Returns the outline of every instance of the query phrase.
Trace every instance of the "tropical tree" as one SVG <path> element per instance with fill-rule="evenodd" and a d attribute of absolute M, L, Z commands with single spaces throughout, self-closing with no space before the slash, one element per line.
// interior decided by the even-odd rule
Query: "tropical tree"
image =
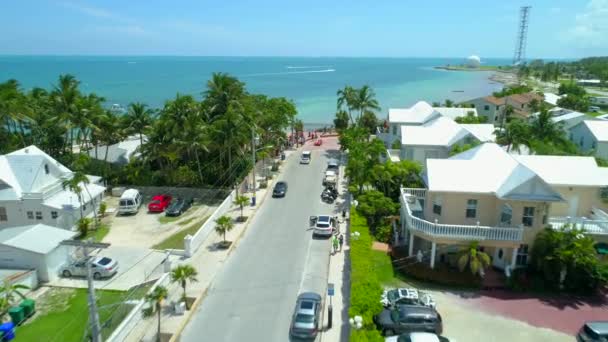
<path fill-rule="evenodd" d="M 22 299 L 26 298 L 22 290 L 28 290 L 31 288 L 22 284 L 13 284 L 5 278 L 1 287 L 0 288 L 0 312 L 6 313 L 11 305 L 15 300 L 15 294 Z"/>
<path fill-rule="evenodd" d="M 362 88 L 356 89 L 354 101 L 353 108 L 359 111 L 359 116 L 356 121 L 358 122 L 363 114 L 367 112 L 372 112 L 380 110 L 380 107 L 376 97 L 375 93 L 372 88 L 365 84 Z"/>
<path fill-rule="evenodd" d="M 479 249 L 479 244 L 477 241 L 473 241 L 465 248 L 459 252 L 458 259 L 458 267 L 461 272 L 468 268 L 473 275 L 482 274 L 482 270 L 490 265 L 490 259 L 489 255 Z"/>
<path fill-rule="evenodd" d="M 236 206 L 237 204 L 240 208 L 241 213 L 240 218 L 242 221 L 244 218 L 243 211 L 245 204 L 246 206 L 249 202 L 249 198 L 248 197 L 243 195 L 240 195 L 236 197 L 235 201 L 234 202 Z"/>
<path fill-rule="evenodd" d="M 239 102 L 246 94 L 244 84 L 234 77 L 226 73 L 213 73 L 211 79 L 207 82 L 205 91 L 203 92 L 205 105 L 210 110 L 210 118 L 212 121 L 215 117 L 223 115 L 228 111 L 228 107 L 235 102 Z"/>
<path fill-rule="evenodd" d="M 356 98 L 358 96 L 357 92 L 353 87 L 349 86 L 345 86 L 344 88 L 337 91 L 337 109 L 340 111 L 344 111 L 345 108 L 347 113 L 351 123 L 352 124 L 356 123 L 353 119 L 352 112 L 355 108 Z"/>
<path fill-rule="evenodd" d="M 343 110 L 338 110 L 333 121 L 335 126 L 336 130 L 340 131 L 344 129 L 348 128 L 349 122 L 349 117 L 348 112 L 347 112 Z"/>
<path fill-rule="evenodd" d="M 232 218 L 229 217 L 224 215 L 215 220 L 216 223 L 215 230 L 217 233 L 223 236 L 223 242 L 226 243 L 226 233 L 233 229 L 234 228 L 234 224 Z"/>
<path fill-rule="evenodd" d="M 72 192 L 76 194 L 79 202 L 80 217 L 81 221 L 84 218 L 82 190 L 81 183 L 88 183 L 89 181 L 85 174 L 81 172 L 75 172 L 71 178 L 67 180 L 63 181 L 63 186 L 67 188 Z"/>
<path fill-rule="evenodd" d="M 444 103 L 445 107 L 448 107 L 449 108 L 454 106 L 454 102 L 452 100 L 448 99 L 446 99 Z"/>
<path fill-rule="evenodd" d="M 369 111 L 365 111 L 358 119 L 358 125 L 361 127 L 366 129 L 369 134 L 375 134 L 376 130 L 378 126 L 378 120 L 376 116 L 373 112 Z"/>
<path fill-rule="evenodd" d="M 187 264 L 183 264 L 176 267 L 172 269 L 170 274 L 172 282 L 175 282 L 180 284 L 183 290 L 183 294 L 182 297 L 186 304 L 186 308 L 189 309 L 188 301 L 186 299 L 186 290 L 187 282 L 196 282 L 198 281 L 197 277 L 198 273 L 196 269 L 192 266 Z"/>
<path fill-rule="evenodd" d="M 78 112 L 77 103 L 80 96 L 79 86 L 80 82 L 72 75 L 67 74 L 65 75 L 60 75 L 58 84 L 53 89 L 51 93 L 51 98 L 57 113 L 63 124 L 67 129 L 69 149 L 70 153 L 73 153 L 74 132 L 75 126 L 71 120 L 76 117 Z"/>
<path fill-rule="evenodd" d="M 495 130 L 496 140 L 498 144 L 507 146 L 507 153 L 512 149 L 519 152 L 522 145 L 529 146 L 530 131 L 529 127 L 526 123 L 519 119 L 514 119 L 503 128 L 499 128 Z"/>
<path fill-rule="evenodd" d="M 162 304 L 168 296 L 168 289 L 163 286 L 157 286 L 151 293 L 146 294 L 145 298 L 146 302 L 150 304 L 154 309 L 157 313 L 157 332 L 156 341 L 159 342 L 161 341 L 161 312 Z"/>
<path fill-rule="evenodd" d="M 368 190 L 358 197 L 359 204 L 357 207 L 357 211 L 364 216 L 365 216 L 368 222 L 369 226 L 373 229 L 377 228 L 382 218 L 395 214 L 397 211 L 397 205 L 389 198 L 385 196 L 382 192 L 375 190 Z"/>
<path fill-rule="evenodd" d="M 129 129 L 138 134 L 140 141 L 140 145 L 143 145 L 143 136 L 146 131 L 151 127 L 153 120 L 152 118 L 153 112 L 151 109 L 147 108 L 146 104 L 138 102 L 129 104 L 128 111 L 126 117 L 129 123 Z"/>
<path fill-rule="evenodd" d="M 541 109 L 538 115 L 534 117 L 530 123 L 530 132 L 532 136 L 536 139 L 543 141 L 562 142 L 565 138 L 564 132 L 560 123 L 557 123 L 552 120 L 552 116 L 545 107 Z"/>

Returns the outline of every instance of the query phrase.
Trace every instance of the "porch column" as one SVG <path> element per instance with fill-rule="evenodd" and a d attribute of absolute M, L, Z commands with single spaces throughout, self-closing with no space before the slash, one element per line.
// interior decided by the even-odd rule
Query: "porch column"
<path fill-rule="evenodd" d="M 414 236 L 411 231 L 410 233 L 409 231 L 409 239 L 408 252 L 408 256 L 411 257 L 413 256 L 413 250 L 414 240 Z"/>
<path fill-rule="evenodd" d="M 431 269 L 433 269 L 434 268 L 436 252 L 436 243 L 434 242 L 432 242 L 431 254 L 430 265 Z"/>
<path fill-rule="evenodd" d="M 516 265 L 516 261 L 518 248 L 516 247 L 514 247 L 512 251 L 511 266 L 511 271 L 515 269 Z"/>

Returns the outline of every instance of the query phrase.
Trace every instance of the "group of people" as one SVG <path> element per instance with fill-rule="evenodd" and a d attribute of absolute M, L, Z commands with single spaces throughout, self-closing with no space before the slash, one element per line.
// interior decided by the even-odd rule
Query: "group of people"
<path fill-rule="evenodd" d="M 343 247 L 344 241 L 344 234 L 340 233 L 338 236 L 334 235 L 333 235 L 332 239 L 333 253 L 341 252 Z"/>

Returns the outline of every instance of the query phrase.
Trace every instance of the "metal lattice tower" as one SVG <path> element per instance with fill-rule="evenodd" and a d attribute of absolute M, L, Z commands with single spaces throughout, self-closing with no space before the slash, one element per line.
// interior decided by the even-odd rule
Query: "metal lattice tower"
<path fill-rule="evenodd" d="M 532 6 L 522 6 L 520 9 L 520 15 L 518 31 L 516 39 L 516 43 L 514 56 L 513 61 L 513 65 L 518 65 L 522 63 L 525 59 L 525 55 L 527 36 L 528 29 L 529 13 Z"/>

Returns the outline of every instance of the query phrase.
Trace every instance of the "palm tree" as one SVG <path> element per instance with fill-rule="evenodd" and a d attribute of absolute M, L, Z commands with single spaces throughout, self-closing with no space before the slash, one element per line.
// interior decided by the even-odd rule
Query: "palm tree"
<path fill-rule="evenodd" d="M 197 282 L 198 280 L 196 277 L 198 274 L 197 270 L 192 266 L 187 264 L 183 264 L 185 265 L 180 265 L 174 268 L 171 272 L 171 278 L 172 282 L 178 282 L 182 286 L 183 292 L 183 298 L 186 303 L 186 308 L 189 309 L 188 303 L 186 299 L 186 286 L 188 281 L 193 282 Z"/>
<path fill-rule="evenodd" d="M 365 84 L 363 87 L 356 90 L 356 94 L 355 98 L 354 107 L 355 109 L 359 110 L 359 116 L 356 122 L 358 122 L 360 117 L 366 112 L 373 112 L 381 109 L 380 108 L 379 103 L 375 97 L 375 93 L 372 88 Z"/>
<path fill-rule="evenodd" d="M 458 260 L 458 266 L 460 271 L 462 272 L 468 267 L 473 275 L 481 274 L 482 268 L 490 266 L 490 257 L 484 252 L 479 250 L 479 244 L 477 241 L 473 241 L 465 248 L 459 253 Z"/>
<path fill-rule="evenodd" d="M 448 99 L 446 99 L 444 103 L 445 107 L 452 107 L 454 106 L 454 102 L 452 100 Z"/>
<path fill-rule="evenodd" d="M 352 116 L 352 110 L 354 109 L 357 95 L 357 91 L 353 87 L 349 86 L 345 86 L 344 88 L 337 91 L 337 97 L 338 95 L 337 104 L 337 109 L 342 111 L 344 107 L 346 108 L 351 124 L 355 123 Z"/>
<path fill-rule="evenodd" d="M 74 132 L 71 120 L 77 111 L 77 102 L 80 97 L 80 92 L 78 88 L 80 83 L 74 76 L 68 74 L 64 75 L 60 75 L 58 85 L 54 86 L 51 95 L 56 110 L 63 123 L 68 130 L 69 139 L 68 140 L 70 153 L 73 153 L 73 134 Z"/>
<path fill-rule="evenodd" d="M 555 142 L 560 143 L 565 141 L 564 132 L 560 124 L 557 123 L 552 120 L 552 116 L 546 108 L 541 108 L 539 114 L 533 118 L 530 124 L 530 132 L 533 137 L 539 140 L 547 142 Z"/>
<path fill-rule="evenodd" d="M 138 102 L 132 103 L 129 106 L 128 112 L 126 116 L 127 119 L 130 123 L 129 128 L 139 135 L 140 145 L 143 145 L 143 134 L 151 127 L 152 121 L 152 117 L 153 111 L 150 109 L 148 109 L 146 104 Z"/>
<path fill-rule="evenodd" d="M 240 214 L 241 221 L 244 217 L 243 212 L 244 206 L 248 204 L 249 203 L 249 199 L 247 196 L 239 195 L 241 196 L 237 196 L 234 202 L 234 203 L 240 207 L 241 215 Z"/>
<path fill-rule="evenodd" d="M 203 91 L 203 95 L 210 111 L 211 119 L 226 113 L 230 104 L 235 101 L 239 101 L 246 93 L 243 83 L 226 73 L 213 73 L 211 78 L 207 83 L 207 90 Z"/>
<path fill-rule="evenodd" d="M 82 189 L 84 188 L 90 198 L 93 209 L 95 219 L 95 223 L 97 226 L 97 219 L 98 221 L 94 198 L 91 195 L 89 191 L 87 186 L 90 182 L 88 177 L 81 171 L 77 171 L 73 174 L 72 178 L 64 181 L 63 185 L 76 194 L 79 202 L 80 216 L 81 221 L 84 217 L 83 206 Z"/>
<path fill-rule="evenodd" d="M 20 284 L 13 284 L 5 279 L 2 286 L 0 286 L 0 311 L 5 313 L 14 301 L 15 297 L 15 294 L 19 296 L 22 300 L 26 298 L 24 294 L 23 294 L 21 290 L 27 290 L 31 288 L 27 286 Z"/>
<path fill-rule="evenodd" d="M 226 243 L 226 233 L 233 229 L 234 228 L 234 224 L 232 220 L 233 219 L 229 217 L 224 215 L 215 220 L 216 223 L 215 230 L 217 233 L 223 235 L 223 242 Z"/>
<path fill-rule="evenodd" d="M 530 136 L 529 128 L 526 123 L 519 119 L 515 119 L 510 122 L 503 128 L 498 128 L 495 130 L 496 140 L 498 144 L 507 146 L 507 153 L 512 149 L 518 152 L 520 152 L 521 145 L 529 146 Z"/>
<path fill-rule="evenodd" d="M 161 341 L 161 310 L 163 301 L 168 297 L 168 291 L 166 287 L 162 286 L 158 286 L 151 292 L 145 295 L 145 299 L 148 303 L 154 307 L 157 314 L 158 323 L 157 324 L 157 332 L 156 341 L 159 342 Z"/>

